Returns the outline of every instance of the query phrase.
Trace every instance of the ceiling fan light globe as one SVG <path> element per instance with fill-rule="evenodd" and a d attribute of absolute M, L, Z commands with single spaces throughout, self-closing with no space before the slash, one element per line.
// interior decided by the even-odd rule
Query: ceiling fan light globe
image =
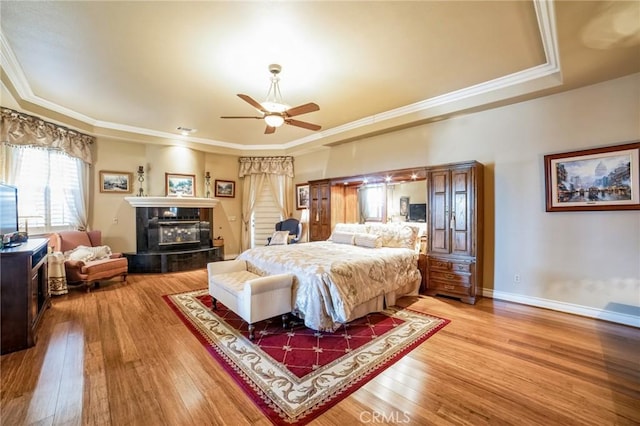
<path fill-rule="evenodd" d="M 270 112 L 274 112 L 279 113 L 285 112 L 288 108 L 288 106 L 284 104 L 276 102 L 266 101 L 262 103 L 261 102 L 262 107 L 266 110 Z"/>
<path fill-rule="evenodd" d="M 284 118 L 282 116 L 278 115 L 268 115 L 264 117 L 264 119 L 267 125 L 271 127 L 278 127 L 282 126 L 284 122 Z"/>

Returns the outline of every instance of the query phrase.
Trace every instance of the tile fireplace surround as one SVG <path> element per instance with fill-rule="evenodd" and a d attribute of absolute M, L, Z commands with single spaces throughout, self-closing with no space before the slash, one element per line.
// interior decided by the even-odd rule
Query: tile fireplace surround
<path fill-rule="evenodd" d="M 136 222 L 136 253 L 124 253 L 129 260 L 129 273 L 167 273 L 201 268 L 210 262 L 224 259 L 223 247 L 213 247 L 211 238 L 213 226 L 213 209 L 218 203 L 218 199 L 187 197 L 125 197 L 126 201 L 135 208 Z"/>

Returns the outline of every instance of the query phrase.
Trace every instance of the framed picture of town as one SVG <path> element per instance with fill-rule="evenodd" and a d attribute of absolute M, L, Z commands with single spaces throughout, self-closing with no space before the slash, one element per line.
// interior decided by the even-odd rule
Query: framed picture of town
<path fill-rule="evenodd" d="M 215 192 L 214 190 L 215 197 L 227 197 L 231 198 L 235 197 L 235 181 L 221 180 L 216 179 L 215 182 Z"/>
<path fill-rule="evenodd" d="M 165 173 L 165 191 L 167 196 L 178 196 L 195 197 L 195 175 L 189 174 Z"/>
<path fill-rule="evenodd" d="M 546 211 L 632 210 L 640 210 L 640 141 L 621 145 L 548 155 L 544 155 L 545 171 L 546 201 Z"/>
<path fill-rule="evenodd" d="M 100 192 L 105 193 L 132 193 L 132 177 L 134 175 L 130 172 L 114 171 L 107 171 L 101 170 L 99 174 Z"/>

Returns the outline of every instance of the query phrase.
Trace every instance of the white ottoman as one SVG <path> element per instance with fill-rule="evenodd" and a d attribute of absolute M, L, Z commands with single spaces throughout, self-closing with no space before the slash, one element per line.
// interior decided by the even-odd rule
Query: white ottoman
<path fill-rule="evenodd" d="M 248 323 L 250 340 L 254 338 L 254 323 L 277 316 L 282 314 L 283 326 L 286 327 L 287 314 L 292 311 L 292 299 L 291 288 L 293 278 L 291 274 L 281 274 L 262 277 L 247 271 L 245 260 L 233 260 L 229 261 L 212 262 L 208 264 L 209 292 L 213 299 L 213 310 L 217 310 L 217 301 L 221 302 L 229 309 L 235 313 Z"/>

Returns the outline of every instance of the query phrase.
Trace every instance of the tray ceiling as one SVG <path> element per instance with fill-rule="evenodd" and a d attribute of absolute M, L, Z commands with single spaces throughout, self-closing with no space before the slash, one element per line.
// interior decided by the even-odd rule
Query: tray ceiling
<path fill-rule="evenodd" d="M 639 2 L 428 1 L 406 2 L 112 2 L 39 2 L 1 1 L 0 12 L 4 93 L 11 93 L 22 108 L 57 119 L 92 134 L 144 142 L 186 141 L 210 148 L 242 152 L 249 150 L 291 150 L 306 146 L 333 144 L 356 138 L 595 83 L 640 71 Z M 222 120 L 221 115 L 254 115 L 255 110 L 235 95 L 242 92 L 260 101 L 266 96 L 270 77 L 267 67 L 273 62 L 282 65 L 280 86 L 285 103 L 294 106 L 315 101 L 321 110 L 297 118 L 323 126 L 319 133 L 286 125 L 266 136 L 262 120 Z M 178 126 L 198 129 L 192 136 L 179 136 Z"/>

